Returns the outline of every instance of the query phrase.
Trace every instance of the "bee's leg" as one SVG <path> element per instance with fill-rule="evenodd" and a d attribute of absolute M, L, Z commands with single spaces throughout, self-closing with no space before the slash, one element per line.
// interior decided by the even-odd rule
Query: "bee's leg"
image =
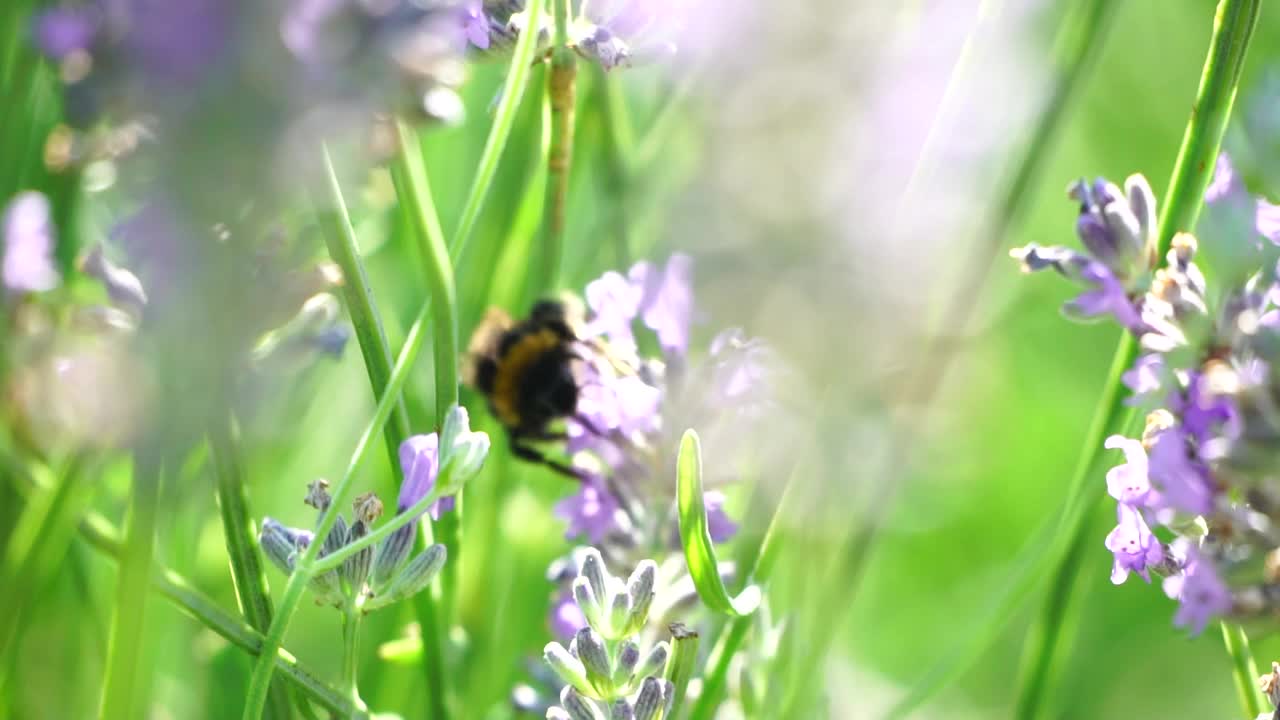
<path fill-rule="evenodd" d="M 552 458 L 535 448 L 513 438 L 510 446 L 513 454 L 519 458 L 546 466 L 556 472 L 581 482 L 586 479 L 583 471 L 568 464 Z"/>

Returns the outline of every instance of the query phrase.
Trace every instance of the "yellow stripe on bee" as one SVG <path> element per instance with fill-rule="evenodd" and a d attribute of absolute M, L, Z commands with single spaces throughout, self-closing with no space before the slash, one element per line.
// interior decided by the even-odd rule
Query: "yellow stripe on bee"
<path fill-rule="evenodd" d="M 518 426 L 520 422 L 518 403 L 521 382 L 528 368 L 547 352 L 555 348 L 564 341 L 552 330 L 544 329 L 523 337 L 512 346 L 498 361 L 491 398 L 494 410 L 500 421 L 510 427 Z"/>

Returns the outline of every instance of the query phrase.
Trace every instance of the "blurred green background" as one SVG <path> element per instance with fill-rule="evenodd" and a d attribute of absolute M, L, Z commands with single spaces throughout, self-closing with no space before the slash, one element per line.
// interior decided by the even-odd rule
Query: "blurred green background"
<path fill-rule="evenodd" d="M 662 142 L 653 160 L 635 175 L 619 168 L 608 141 L 604 75 L 583 72 L 562 283 L 575 290 L 602 272 L 679 250 L 695 255 L 701 346 L 721 327 L 738 325 L 773 342 L 795 369 L 797 410 L 777 421 L 821 436 L 822 452 L 804 482 L 812 514 L 783 519 L 792 531 L 775 592 L 776 609 L 800 613 L 797 626 L 835 638 L 819 676 L 831 718 L 879 718 L 937 663 L 973 638 L 1019 572 L 1045 573 L 1046 529 L 1055 522 L 1119 333 L 1113 326 L 1071 325 L 1056 312 L 1072 288 L 1046 277 L 1022 278 L 1005 250 L 1028 243 L 1073 245 L 1075 208 L 1063 191 L 1078 176 L 1146 174 L 1158 197 L 1164 192 L 1199 79 L 1215 10 L 1210 0 L 1114 0 L 1099 44 L 1005 234 L 983 234 L 1058 77 L 1082 2 L 823 2 L 709 5 L 718 36 L 693 63 L 613 73 L 636 133 L 643 138 L 658 118 Z M 569 548 L 550 506 L 571 490 L 561 479 L 511 459 L 500 440 L 467 494 L 457 636 L 459 717 L 507 718 L 509 693 L 548 639 L 546 564 Z M 1195 639 L 1172 626 L 1174 602 L 1136 580 L 1114 588 L 1103 542 L 1114 512 L 1106 502 L 1094 509 L 1094 543 L 1080 570 L 1050 707 L 1060 718 L 1237 718 L 1227 656 L 1213 627 Z M 30 594 L 9 685 L 0 693 L 0 717 L 91 718 L 98 705 L 115 569 L 82 542 L 72 542 L 41 587 L 0 590 Z M 339 477 L 374 406 L 354 342 L 339 363 L 320 362 L 288 388 L 264 394 L 262 413 L 245 431 L 252 510 L 293 525 L 309 525 L 312 512 L 299 502 L 308 480 Z M 534 298 L 525 274 L 540 218 L 538 68 L 458 280 L 463 338 L 491 303 L 522 311 Z M 251 665 L 247 656 L 158 599 L 151 605 L 149 718 L 237 718 Z M 236 608 L 207 462 L 196 456 L 166 488 L 159 556 L 228 609 Z M 393 349 L 398 346 L 423 294 L 384 175 L 352 171 L 343 179 Z M 1015 612 L 997 615 L 995 638 L 915 718 L 1009 717 L 1024 640 L 1044 583 Z M 425 135 L 426 155 L 444 228 L 454 228 L 490 124 L 485 110 L 501 86 L 504 62 L 477 63 L 463 91 L 467 122 Z M 412 614 L 407 606 L 371 615 L 365 629 L 361 694 L 374 705 L 415 717 L 423 695 L 416 666 L 379 660 L 374 648 L 401 635 Z M 337 676 L 341 649 L 337 613 L 304 602 L 284 646 L 321 675 Z M 1280 108 L 1280 97 L 1262 95 L 1262 81 L 1280 69 L 1280 7 L 1263 9 L 1237 105 Z M 822 582 L 848 534 L 873 515 L 884 528 L 855 589 Z M 130 465 L 112 455 L 93 476 L 93 505 L 119 523 Z M 928 406 L 913 402 L 904 372 L 921 361 L 948 365 L 941 391 Z M 432 368 L 425 352 L 406 395 L 415 430 L 429 429 Z M 380 447 L 358 485 L 390 499 L 396 491 Z M 9 538 L 24 501 L 9 482 L 0 493 L 0 537 Z M 1263 667 L 1280 655 L 1280 638 L 1255 630 L 1252 648 Z M 79 222 L 84 238 L 101 232 L 98 200 L 88 198 Z M 952 301 L 963 275 L 987 272 L 978 295 Z M 501 435 L 476 396 L 463 392 L 480 428 Z M 0 113 L 37 112 L 0 97 Z M 267 568 L 277 597 L 285 578 Z"/>

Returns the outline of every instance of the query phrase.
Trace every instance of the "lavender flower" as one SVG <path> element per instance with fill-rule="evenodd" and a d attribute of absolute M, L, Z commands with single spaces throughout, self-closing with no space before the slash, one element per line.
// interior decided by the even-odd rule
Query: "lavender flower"
<path fill-rule="evenodd" d="M 1227 613 L 1231 609 L 1232 603 L 1230 592 L 1218 575 L 1212 564 L 1202 556 L 1193 542 L 1186 538 L 1178 538 L 1171 549 L 1175 556 L 1179 560 L 1180 572 L 1165 579 L 1162 588 L 1168 597 L 1179 600 L 1180 606 L 1174 622 L 1178 627 L 1188 627 L 1195 634 L 1201 633 L 1211 618 Z"/>
<path fill-rule="evenodd" d="M 1106 546 L 1115 556 L 1111 579 L 1114 584 L 1123 584 L 1131 571 L 1136 572 L 1149 584 L 1150 580 L 1148 568 L 1161 562 L 1164 558 L 1163 548 L 1150 530 L 1140 512 L 1131 505 L 1122 502 L 1117 505 L 1117 527 L 1110 532 L 1106 539 Z"/>
<path fill-rule="evenodd" d="M 1081 204 L 1076 230 L 1088 253 L 1082 254 L 1064 247 L 1042 247 L 1032 244 L 1011 251 L 1011 256 L 1020 261 L 1026 273 L 1050 268 L 1067 277 L 1091 288 L 1064 305 L 1064 311 L 1069 317 L 1085 319 L 1111 315 L 1123 326 L 1138 334 L 1145 330 L 1138 297 L 1145 290 L 1155 263 L 1155 199 L 1145 178 L 1134 174 L 1126 180 L 1124 191 L 1100 178 L 1092 183 L 1082 180 L 1072 186 L 1068 194 Z"/>
<path fill-rule="evenodd" d="M 50 203 L 43 194 L 31 190 L 16 195 L 5 209 L 3 221 L 3 286 L 11 293 L 43 292 L 60 285 L 61 277 L 53 262 L 54 236 Z"/>

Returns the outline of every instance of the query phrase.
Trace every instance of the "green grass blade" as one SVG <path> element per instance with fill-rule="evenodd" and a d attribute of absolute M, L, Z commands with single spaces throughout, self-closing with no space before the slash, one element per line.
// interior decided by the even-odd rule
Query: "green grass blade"
<path fill-rule="evenodd" d="M 1255 720 L 1270 704 L 1261 694 L 1258 683 L 1259 673 L 1245 631 L 1238 625 L 1226 622 L 1220 623 L 1225 647 L 1232 662 L 1233 677 L 1245 716 L 1247 720 Z"/>
<path fill-rule="evenodd" d="M 679 530 L 685 557 L 692 580 L 704 604 L 711 609 L 728 616 L 743 617 L 751 614 L 759 605 L 762 596 L 759 587 L 750 585 L 735 597 L 730 595 L 720 576 L 719 565 L 710 535 L 703 495 L 700 440 L 694 430 L 687 430 L 681 440 L 677 462 Z"/>

